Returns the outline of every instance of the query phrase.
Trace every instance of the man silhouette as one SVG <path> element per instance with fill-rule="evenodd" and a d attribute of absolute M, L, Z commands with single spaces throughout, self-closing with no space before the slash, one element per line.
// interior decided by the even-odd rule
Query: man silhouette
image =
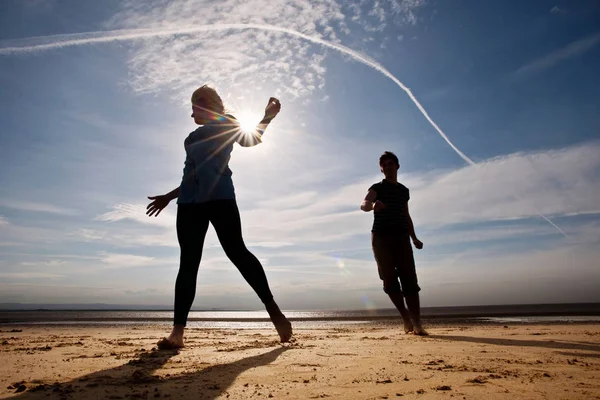
<path fill-rule="evenodd" d="M 380 168 L 385 177 L 382 181 L 371 186 L 361 205 L 361 210 L 368 212 L 374 210 L 374 221 L 372 229 L 372 247 L 380 278 L 383 282 L 383 288 L 402 316 L 405 332 L 420 335 L 428 335 L 421 325 L 420 316 L 420 303 L 419 296 L 420 288 L 418 284 L 414 259 L 410 238 L 417 249 L 422 249 L 423 244 L 416 236 L 412 220 L 408 210 L 409 189 L 397 181 L 397 174 L 399 167 L 399 162 L 397 156 L 391 152 L 385 151 L 379 160 Z"/>

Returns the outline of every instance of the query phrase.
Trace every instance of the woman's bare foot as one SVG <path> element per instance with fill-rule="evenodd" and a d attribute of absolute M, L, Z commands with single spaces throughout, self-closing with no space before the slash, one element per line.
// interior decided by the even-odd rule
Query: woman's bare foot
<path fill-rule="evenodd" d="M 173 328 L 171 333 L 168 338 L 163 338 L 157 343 L 158 349 L 163 350 L 167 350 L 183 348 L 184 344 L 183 339 L 184 327 L 176 324 Z"/>
<path fill-rule="evenodd" d="M 276 329 L 279 335 L 281 342 L 284 343 L 290 342 L 293 334 L 292 325 L 281 311 L 276 303 L 273 301 L 265 305 L 268 313 L 269 313 L 270 318 Z"/>
<path fill-rule="evenodd" d="M 270 317 L 279 335 L 281 343 L 285 343 L 290 342 L 293 332 L 291 323 L 287 319 L 283 313 L 276 317 Z"/>

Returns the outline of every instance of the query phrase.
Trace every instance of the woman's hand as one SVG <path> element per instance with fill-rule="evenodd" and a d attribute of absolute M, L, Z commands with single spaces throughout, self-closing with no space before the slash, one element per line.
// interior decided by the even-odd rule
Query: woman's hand
<path fill-rule="evenodd" d="M 264 120 L 268 120 L 269 121 L 276 117 L 275 116 L 280 112 L 281 106 L 280 101 L 276 98 L 272 97 L 270 97 L 269 101 L 265 109 L 265 115 Z"/>
<path fill-rule="evenodd" d="M 152 216 L 158 216 L 163 209 L 169 204 L 172 199 L 169 195 L 160 195 L 156 196 L 149 196 L 148 199 L 153 200 L 149 205 L 148 203 L 146 214 L 151 217 Z"/>

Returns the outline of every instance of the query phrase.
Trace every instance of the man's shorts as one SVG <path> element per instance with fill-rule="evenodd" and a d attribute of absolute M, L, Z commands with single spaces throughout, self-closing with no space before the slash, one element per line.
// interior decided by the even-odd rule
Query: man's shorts
<path fill-rule="evenodd" d="M 418 284 L 412 248 L 410 241 L 410 237 L 406 235 L 389 235 L 372 232 L 372 247 L 374 256 L 377 264 L 379 276 L 383 283 L 385 293 L 401 292 L 404 296 L 419 293 L 420 289 Z"/>

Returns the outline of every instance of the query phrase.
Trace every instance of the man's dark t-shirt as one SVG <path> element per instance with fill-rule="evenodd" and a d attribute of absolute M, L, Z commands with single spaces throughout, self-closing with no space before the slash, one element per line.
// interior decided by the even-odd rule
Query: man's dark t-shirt
<path fill-rule="evenodd" d="M 375 191 L 377 195 L 375 200 L 381 201 L 386 207 L 382 210 L 378 212 L 374 212 L 374 219 L 372 232 L 380 234 L 403 235 L 409 235 L 409 223 L 407 215 L 406 205 L 410 197 L 409 189 L 400 183 L 392 183 L 384 179 L 380 182 L 373 185 L 368 189 Z"/>

